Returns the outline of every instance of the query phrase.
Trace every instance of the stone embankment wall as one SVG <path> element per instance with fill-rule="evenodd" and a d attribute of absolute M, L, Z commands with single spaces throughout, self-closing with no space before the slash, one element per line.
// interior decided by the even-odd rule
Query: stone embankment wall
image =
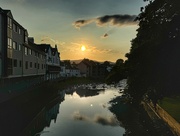
<path fill-rule="evenodd" d="M 0 92 L 4 91 L 5 92 L 12 92 L 17 90 L 21 90 L 27 87 L 31 87 L 30 86 L 38 84 L 44 82 L 44 76 L 28 76 L 30 77 L 26 76 L 28 77 L 24 77 L 8 78 L 0 79 Z"/>
<path fill-rule="evenodd" d="M 180 123 L 179 123 L 171 116 L 162 108 L 158 105 L 157 104 L 155 108 L 152 103 L 149 103 L 145 102 L 153 111 L 153 113 L 154 111 L 156 115 L 162 119 L 169 125 L 171 129 L 176 135 L 180 136 Z"/>

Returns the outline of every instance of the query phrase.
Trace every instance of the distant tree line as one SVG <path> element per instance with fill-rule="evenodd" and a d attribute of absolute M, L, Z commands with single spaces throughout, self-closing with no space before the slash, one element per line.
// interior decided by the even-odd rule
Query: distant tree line
<path fill-rule="evenodd" d="M 147 96 L 155 102 L 165 96 L 169 95 L 173 95 L 180 94 L 180 0 L 143 0 L 149 3 L 146 6 L 141 8 L 141 12 L 136 19 L 136 21 L 139 21 L 139 27 L 137 30 L 137 34 L 135 38 L 131 41 L 132 45 L 129 53 L 126 54 L 127 59 L 126 64 L 128 67 L 128 92 L 133 98 L 138 103 L 145 96 Z"/>

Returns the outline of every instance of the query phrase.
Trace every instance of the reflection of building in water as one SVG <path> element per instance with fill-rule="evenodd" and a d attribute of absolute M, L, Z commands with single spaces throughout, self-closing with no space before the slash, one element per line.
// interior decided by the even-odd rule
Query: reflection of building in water
<path fill-rule="evenodd" d="M 24 130 L 21 135 L 22 136 L 38 136 L 42 133 L 45 133 L 43 132 L 42 132 L 45 127 L 49 127 L 51 123 L 51 122 L 53 119 L 55 123 L 56 121 L 56 119 L 60 109 L 60 103 L 65 99 L 61 99 L 61 96 L 60 99 L 56 99 L 51 102 L 50 103 L 50 104 L 41 110 L 36 116 L 29 124 Z"/>
<path fill-rule="evenodd" d="M 45 126 L 49 127 L 52 119 L 53 121 L 54 119 L 54 123 L 56 123 L 56 119 L 59 112 L 60 106 L 60 104 L 58 103 L 51 108 L 46 111 L 46 121 L 47 125 Z"/>

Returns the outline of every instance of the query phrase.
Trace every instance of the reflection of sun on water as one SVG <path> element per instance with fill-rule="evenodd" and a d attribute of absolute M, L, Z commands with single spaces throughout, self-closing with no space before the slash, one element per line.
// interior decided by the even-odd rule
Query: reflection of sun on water
<path fill-rule="evenodd" d="M 81 46 L 81 51 L 85 51 L 86 49 L 86 47 L 85 46 Z"/>

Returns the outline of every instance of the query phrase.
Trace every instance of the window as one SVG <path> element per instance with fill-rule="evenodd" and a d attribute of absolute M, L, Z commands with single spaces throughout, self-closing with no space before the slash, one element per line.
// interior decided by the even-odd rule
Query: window
<path fill-rule="evenodd" d="M 29 55 L 32 55 L 32 49 L 29 49 Z"/>
<path fill-rule="evenodd" d="M 22 61 L 20 59 L 19 63 L 19 67 L 22 67 Z"/>
<path fill-rule="evenodd" d="M 11 67 L 12 67 L 12 59 L 8 58 L 7 65 L 8 63 L 8 68 Z"/>
<path fill-rule="evenodd" d="M 25 47 L 25 55 L 28 55 L 28 49 L 29 48 Z"/>
<path fill-rule="evenodd" d="M 28 43 L 28 38 L 25 34 L 25 43 Z"/>
<path fill-rule="evenodd" d="M 36 63 L 34 63 L 34 68 L 36 68 Z"/>
<path fill-rule="evenodd" d="M 13 24 L 13 28 L 14 32 L 18 32 L 18 28 L 16 24 Z"/>
<path fill-rule="evenodd" d="M 8 27 L 11 28 L 12 28 L 12 19 L 8 17 Z"/>
<path fill-rule="evenodd" d="M 17 46 L 17 42 L 13 42 L 13 49 L 17 50 L 19 48 Z"/>
<path fill-rule="evenodd" d="M 17 67 L 17 59 L 14 59 L 13 63 L 14 67 Z"/>
<path fill-rule="evenodd" d="M 8 38 L 8 48 L 11 49 L 12 47 L 12 39 Z"/>
<path fill-rule="evenodd" d="M 25 68 L 28 69 L 28 61 L 26 61 L 25 64 Z"/>
<path fill-rule="evenodd" d="M 42 70 L 43 68 L 43 63 L 42 65 Z"/>
<path fill-rule="evenodd" d="M 19 51 L 21 51 L 21 45 L 20 43 L 18 47 Z"/>
<path fill-rule="evenodd" d="M 7 61 L 7 66 L 8 64 L 7 69 L 7 71 L 8 75 L 12 75 L 12 65 L 13 67 L 12 62 L 13 62 L 12 59 L 8 58 Z"/>
<path fill-rule="evenodd" d="M 32 62 L 30 62 L 30 68 L 32 68 Z"/>
<path fill-rule="evenodd" d="M 22 32 L 20 28 L 18 30 L 19 35 L 20 34 L 22 34 Z"/>
<path fill-rule="evenodd" d="M 38 70 L 39 68 L 39 63 L 38 65 Z"/>
<path fill-rule="evenodd" d="M 35 57 L 37 57 L 37 52 L 35 52 Z"/>

